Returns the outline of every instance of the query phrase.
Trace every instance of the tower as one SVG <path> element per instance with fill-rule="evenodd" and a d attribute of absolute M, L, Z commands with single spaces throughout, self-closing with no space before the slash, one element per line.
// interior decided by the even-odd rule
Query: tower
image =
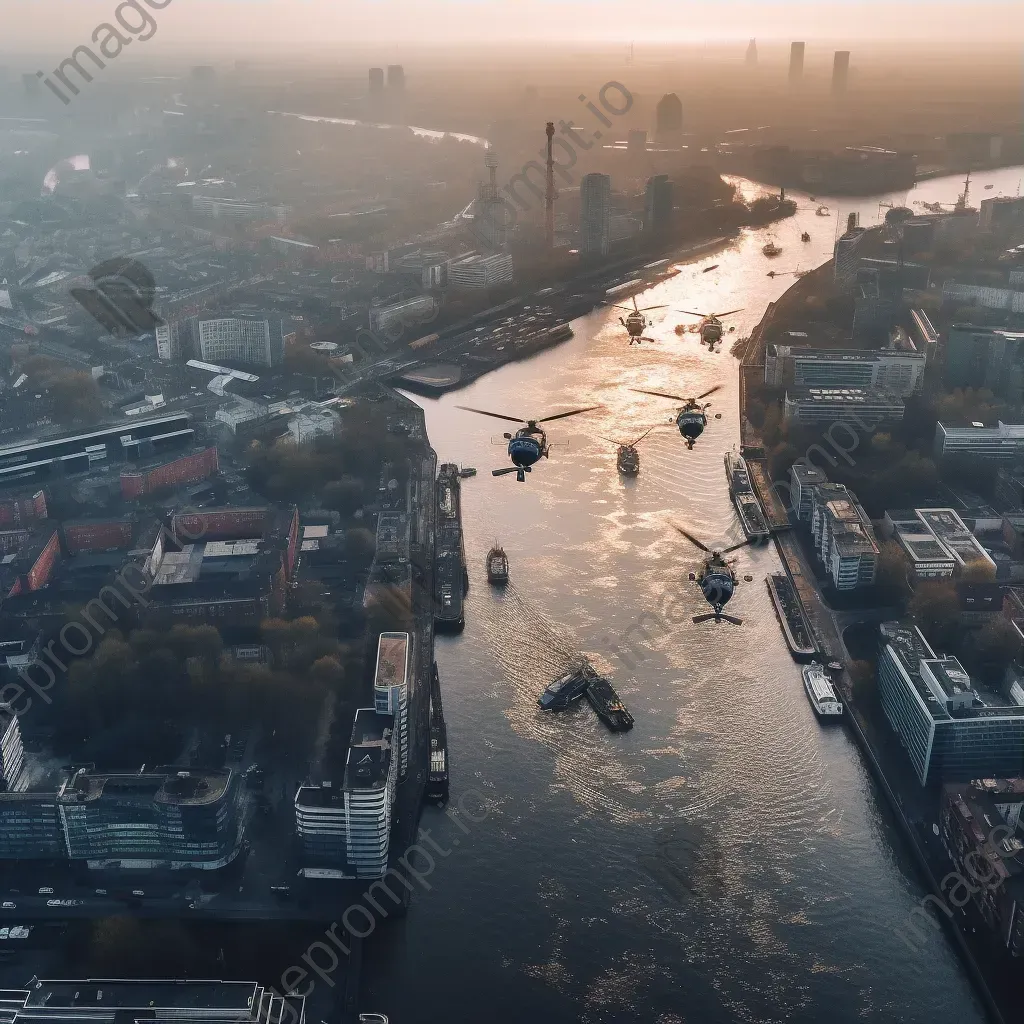
<path fill-rule="evenodd" d="M 580 219 L 581 249 L 586 256 L 607 255 L 609 245 L 611 180 L 608 175 L 592 173 L 584 176 L 581 182 L 581 215 Z"/>
<path fill-rule="evenodd" d="M 848 81 L 850 51 L 836 51 L 834 55 L 832 78 L 832 91 L 833 95 L 842 95 L 846 93 Z"/>
<path fill-rule="evenodd" d="M 660 141 L 669 141 L 678 140 L 683 128 L 683 115 L 682 104 L 677 95 L 673 93 L 665 95 L 659 102 L 656 109 L 656 138 Z"/>
<path fill-rule="evenodd" d="M 369 90 L 371 95 L 378 95 L 382 93 L 384 89 L 384 69 L 377 67 L 369 68 Z"/>
<path fill-rule="evenodd" d="M 673 185 L 667 175 L 657 175 L 649 179 L 646 186 L 645 203 L 644 232 L 648 235 L 664 235 L 670 229 L 673 210 Z"/>
<path fill-rule="evenodd" d="M 547 148 L 546 153 L 546 182 L 545 205 L 545 243 L 548 250 L 554 250 L 554 202 L 556 197 L 554 179 L 553 139 L 555 132 L 554 123 L 549 121 L 546 125 Z"/>
<path fill-rule="evenodd" d="M 745 63 L 748 67 L 756 66 L 758 62 L 758 57 L 756 43 L 756 39 L 750 39 L 746 52 Z"/>
<path fill-rule="evenodd" d="M 404 92 L 406 82 L 404 68 L 400 65 L 391 65 L 387 67 L 387 82 L 389 89 L 399 92 Z"/>
<path fill-rule="evenodd" d="M 474 222 L 476 235 L 485 248 L 496 250 L 502 248 L 506 241 L 506 217 L 503 203 L 498 196 L 497 173 L 498 159 L 493 147 L 488 147 L 485 158 L 485 164 L 489 172 L 489 182 L 479 185 Z"/>
<path fill-rule="evenodd" d="M 796 84 L 802 79 L 803 75 L 805 46 L 805 42 L 792 42 L 791 47 L 789 69 L 789 80 L 790 84 Z"/>

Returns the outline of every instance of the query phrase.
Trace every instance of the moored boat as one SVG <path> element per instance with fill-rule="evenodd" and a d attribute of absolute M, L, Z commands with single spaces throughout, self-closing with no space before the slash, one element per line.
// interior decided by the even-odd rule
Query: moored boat
<path fill-rule="evenodd" d="M 818 654 L 812 632 L 798 595 L 788 575 L 782 572 L 767 575 L 766 582 L 776 613 L 792 656 L 797 662 L 808 662 Z"/>
<path fill-rule="evenodd" d="M 805 689 L 812 706 L 819 718 L 834 719 L 842 716 L 844 707 L 838 698 L 830 680 L 825 671 L 820 665 L 803 665 L 802 672 Z"/>

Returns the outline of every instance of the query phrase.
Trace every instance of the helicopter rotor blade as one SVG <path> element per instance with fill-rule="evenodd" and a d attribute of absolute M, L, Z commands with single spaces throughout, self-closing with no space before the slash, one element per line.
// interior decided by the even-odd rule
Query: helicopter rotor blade
<path fill-rule="evenodd" d="M 689 315 L 704 318 L 708 315 L 707 314 L 679 309 L 676 311 Z"/>
<path fill-rule="evenodd" d="M 634 447 L 640 443 L 655 427 L 652 427 L 647 430 L 634 441 L 629 446 Z"/>
<path fill-rule="evenodd" d="M 743 625 L 743 619 L 729 614 L 722 613 L 719 617 L 722 620 L 738 626 Z"/>
<path fill-rule="evenodd" d="M 603 303 L 612 308 L 616 308 L 624 310 L 631 313 L 634 312 L 634 308 L 608 302 Z"/>
<path fill-rule="evenodd" d="M 688 400 L 680 396 L 662 392 L 640 389 L 628 389 L 637 393 L 645 394 L 670 399 L 676 401 L 685 403 Z"/>
<path fill-rule="evenodd" d="M 634 310 L 635 312 L 639 312 L 637 301 L 635 296 L 633 296 L 631 300 L 633 304 Z"/>
<path fill-rule="evenodd" d="M 723 385 L 717 385 L 700 395 L 696 396 L 694 401 L 698 401 L 713 394 L 721 389 Z"/>
<path fill-rule="evenodd" d="M 666 304 L 656 305 L 640 309 L 639 312 L 646 312 L 652 310 L 668 308 Z"/>
<path fill-rule="evenodd" d="M 496 477 L 519 472 L 517 467 L 506 467 L 504 468 L 492 470 L 492 476 Z"/>
<path fill-rule="evenodd" d="M 715 313 L 714 316 L 719 318 L 743 311 L 743 307 L 725 312 Z"/>
<path fill-rule="evenodd" d="M 710 554 L 713 552 L 701 541 L 686 530 L 676 524 L 671 524 L 675 529 L 697 547 L 702 550 Z"/>
<path fill-rule="evenodd" d="M 737 550 L 750 545 L 754 543 L 754 538 L 750 538 L 743 541 L 720 550 L 718 553 L 723 556 Z"/>
<path fill-rule="evenodd" d="M 716 615 L 712 612 L 693 616 L 691 621 L 695 624 L 699 624 L 708 621 L 716 619 Z"/>
<path fill-rule="evenodd" d="M 549 422 L 573 416 L 601 408 L 600 406 L 593 406 L 569 411 L 540 419 L 536 421 L 538 423 Z"/>
<path fill-rule="evenodd" d="M 457 408 L 483 415 L 516 423 L 521 423 L 526 422 L 522 419 L 489 411 L 477 409 L 471 407 L 457 406 Z"/>
<path fill-rule="evenodd" d="M 627 445 L 623 442 L 616 441 L 612 439 L 599 435 L 600 438 L 615 446 L 620 447 L 626 447 Z"/>

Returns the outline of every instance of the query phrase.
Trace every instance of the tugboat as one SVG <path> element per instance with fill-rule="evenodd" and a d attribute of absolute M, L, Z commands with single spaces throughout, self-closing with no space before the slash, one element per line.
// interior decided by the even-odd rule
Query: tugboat
<path fill-rule="evenodd" d="M 762 251 L 765 256 L 770 257 L 774 257 L 780 254 L 782 251 L 781 247 L 777 246 L 773 241 L 769 241 L 763 246 Z"/>
<path fill-rule="evenodd" d="M 640 468 L 640 461 L 637 446 L 651 431 L 653 427 L 647 430 L 638 438 L 631 442 L 620 442 L 607 438 L 601 438 L 617 446 L 617 469 L 622 475 L 633 476 L 638 475 Z"/>
<path fill-rule="evenodd" d="M 592 671 L 584 660 L 580 659 L 571 665 L 569 669 L 550 684 L 538 700 L 538 705 L 544 710 L 562 710 L 584 695 L 591 682 Z"/>
<path fill-rule="evenodd" d="M 488 553 L 486 565 L 488 581 L 493 585 L 504 586 L 509 582 L 509 563 L 503 548 L 495 540 L 495 544 Z"/>
<path fill-rule="evenodd" d="M 467 478 L 475 476 L 477 472 L 476 468 L 472 467 L 461 467 L 458 475 L 462 478 Z"/>
<path fill-rule="evenodd" d="M 805 231 L 801 235 L 801 241 L 806 243 L 811 241 L 811 237 L 809 233 Z"/>

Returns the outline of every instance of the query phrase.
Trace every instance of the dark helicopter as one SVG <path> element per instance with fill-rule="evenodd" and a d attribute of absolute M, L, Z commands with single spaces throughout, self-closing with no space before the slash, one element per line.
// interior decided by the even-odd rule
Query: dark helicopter
<path fill-rule="evenodd" d="M 626 310 L 629 315 L 625 318 L 620 317 L 620 322 L 627 330 L 630 340 L 630 344 L 639 344 L 644 340 L 653 342 L 655 339 L 642 337 L 648 325 L 648 320 L 644 314 L 651 310 L 668 308 L 664 305 L 660 305 L 639 309 L 635 296 L 632 300 L 633 304 L 632 308 L 611 303 L 606 303 L 616 308 Z"/>
<path fill-rule="evenodd" d="M 693 617 L 692 622 L 697 623 L 713 620 L 717 622 L 726 621 L 736 625 L 742 625 L 742 619 L 724 613 L 723 609 L 733 595 L 738 581 L 732 562 L 728 561 L 724 556 L 754 542 L 750 539 L 723 549 L 711 549 L 683 528 L 673 524 L 674 528 L 688 540 L 707 554 L 698 572 L 690 574 L 690 580 L 698 583 L 706 600 L 714 611 Z M 748 581 L 752 578 L 747 576 Z"/>
<path fill-rule="evenodd" d="M 456 406 L 463 410 L 515 423 L 526 423 L 514 433 L 505 432 L 503 436 L 508 442 L 508 454 L 514 466 L 492 470 L 492 476 L 501 476 L 515 472 L 518 482 L 525 482 L 525 474 L 532 471 L 532 467 L 541 457 L 548 458 L 550 445 L 545 431 L 539 424 L 562 419 L 601 408 L 597 406 L 578 409 L 535 420 L 527 420 L 469 407 Z"/>
<path fill-rule="evenodd" d="M 701 400 L 721 389 L 722 385 L 718 385 L 692 399 L 661 392 L 636 389 L 631 389 L 635 392 L 670 399 L 684 403 L 676 415 L 675 422 L 689 449 L 692 450 L 697 439 L 702 433 L 707 424 L 707 416 L 705 412 L 711 403 L 700 404 Z"/>
<path fill-rule="evenodd" d="M 714 346 L 721 341 L 723 330 L 722 318 L 743 311 L 739 308 L 731 311 L 709 314 L 683 310 L 678 311 L 688 315 L 700 317 L 701 321 L 698 329 L 701 337 L 702 344 L 708 344 L 709 350 L 714 351 Z"/>
<path fill-rule="evenodd" d="M 617 447 L 617 468 L 620 473 L 629 476 L 634 476 L 639 473 L 640 467 L 639 453 L 636 446 L 655 428 L 651 427 L 635 440 L 631 442 L 620 442 L 603 436 L 602 439 Z"/>

